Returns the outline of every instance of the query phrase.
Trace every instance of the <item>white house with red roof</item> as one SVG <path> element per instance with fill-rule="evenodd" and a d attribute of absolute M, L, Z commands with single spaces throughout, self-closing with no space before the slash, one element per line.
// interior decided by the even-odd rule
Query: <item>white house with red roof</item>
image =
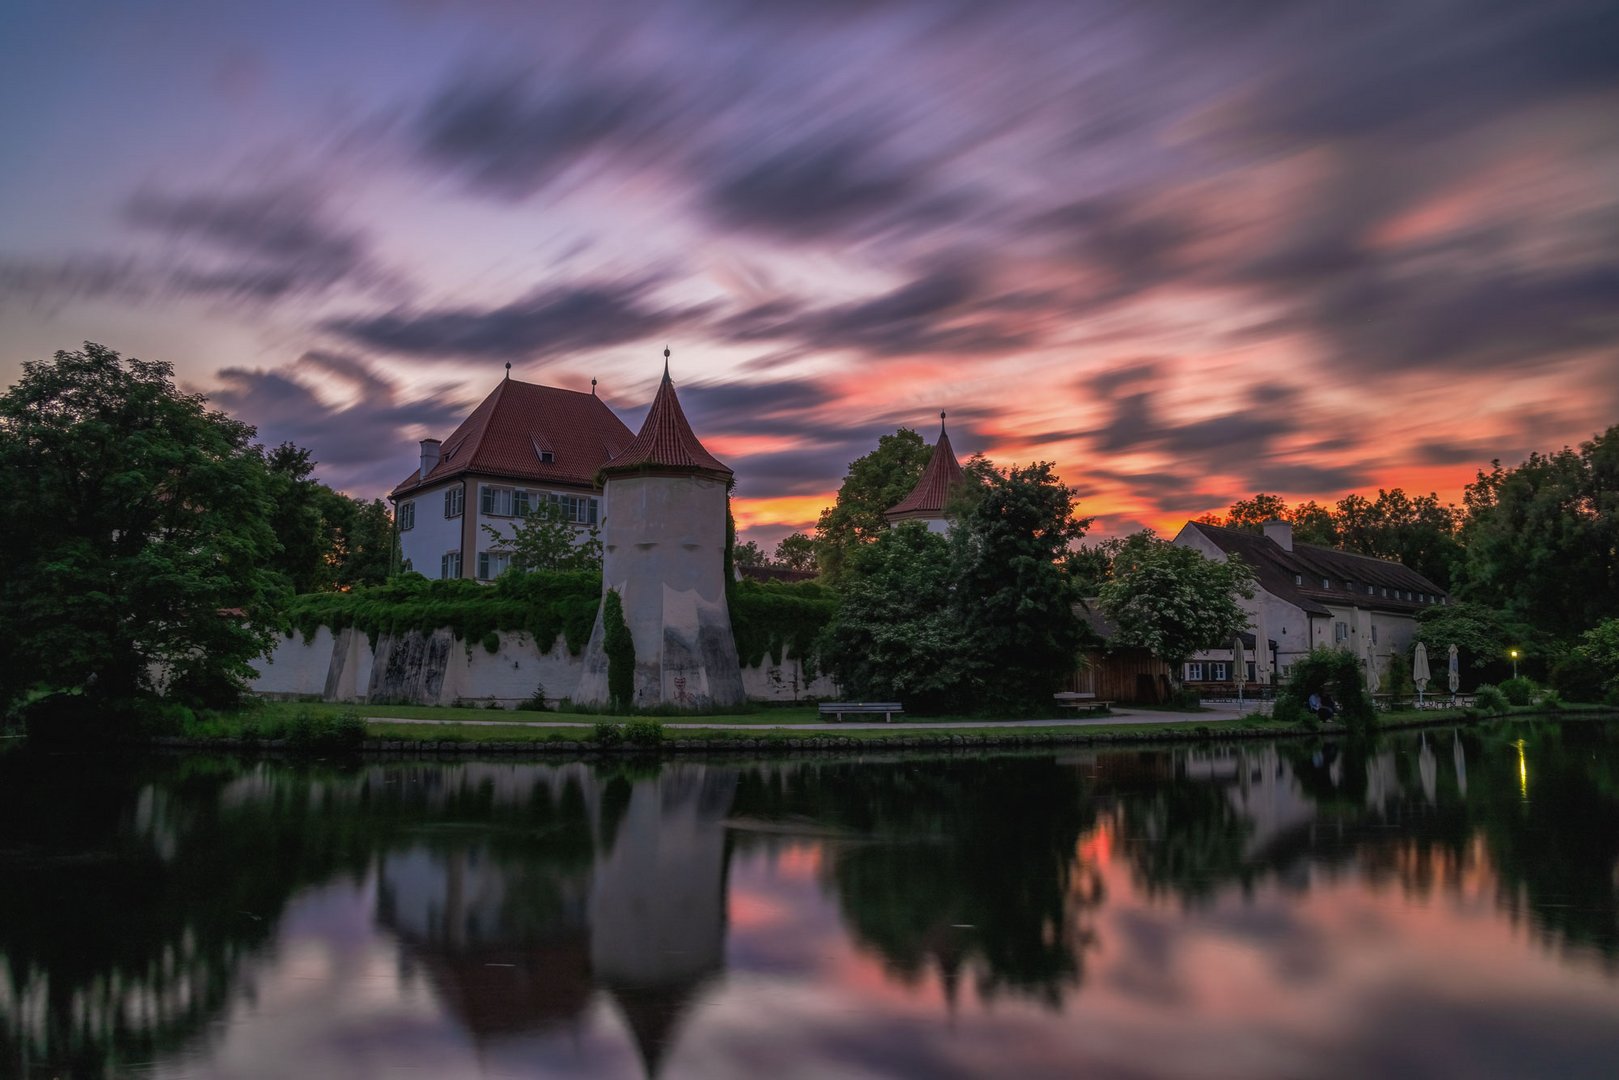
<path fill-rule="evenodd" d="M 907 521 L 923 521 L 930 532 L 947 532 L 949 526 L 946 510 L 951 498 L 966 482 L 965 474 L 954 453 L 944 423 L 947 414 L 940 412 L 941 431 L 929 460 L 915 487 L 905 498 L 885 512 L 884 516 L 891 526 Z"/>
<path fill-rule="evenodd" d="M 405 564 L 429 578 L 494 579 L 510 564 L 510 548 L 491 538 L 485 526 L 509 536 L 521 518 L 548 503 L 583 533 L 602 521 L 599 469 L 633 442 L 634 435 L 597 395 L 518 381 L 508 375 L 447 439 L 422 439 L 419 467 L 390 493 Z"/>

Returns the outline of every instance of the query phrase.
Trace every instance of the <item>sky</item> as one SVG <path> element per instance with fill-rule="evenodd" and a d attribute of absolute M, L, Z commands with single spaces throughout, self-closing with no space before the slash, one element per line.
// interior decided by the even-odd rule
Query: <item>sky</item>
<path fill-rule="evenodd" d="M 1379 0 L 1326 4 L 1257 0 L 931 0 L 668 0 L 662 3 L 399 0 L 255 4 L 200 0 L 14 0 L 0 7 L 0 379 L 85 340 L 174 365 L 181 384 L 258 427 L 262 441 L 308 446 L 323 480 L 358 496 L 382 495 L 415 467 L 418 439 L 445 436 L 503 375 L 599 393 L 637 428 L 670 348 L 680 398 L 706 446 L 735 470 L 738 525 L 763 545 L 812 524 L 853 461 L 902 424 L 934 438 L 944 410 L 955 449 L 1008 464 L 1051 460 L 1101 534 L 1160 529 L 1260 491 L 1325 501 L 1394 485 L 1455 500 L 1478 468 L 1587 439 L 1619 420 L 1619 8 L 1609 0 Z"/>

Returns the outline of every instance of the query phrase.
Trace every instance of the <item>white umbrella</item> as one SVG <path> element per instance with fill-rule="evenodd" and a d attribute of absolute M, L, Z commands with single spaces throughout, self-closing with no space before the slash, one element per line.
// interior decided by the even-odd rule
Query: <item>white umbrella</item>
<path fill-rule="evenodd" d="M 1234 668 L 1233 677 L 1237 686 L 1239 704 L 1243 698 L 1243 688 L 1246 681 L 1246 660 L 1243 642 L 1239 634 L 1233 641 L 1233 662 Z"/>
<path fill-rule="evenodd" d="M 1458 647 L 1452 643 L 1449 647 L 1448 668 L 1448 684 L 1450 692 L 1453 696 L 1458 692 L 1460 683 L 1459 668 L 1459 654 Z"/>
<path fill-rule="evenodd" d="M 1419 641 L 1415 647 L 1413 666 L 1413 679 L 1418 691 L 1418 702 L 1420 707 L 1424 691 L 1431 678 L 1431 674 L 1425 644 Z"/>
<path fill-rule="evenodd" d="M 1380 689 L 1380 679 L 1372 643 L 1369 634 L 1365 646 L 1366 677 L 1368 693 L 1375 695 Z"/>

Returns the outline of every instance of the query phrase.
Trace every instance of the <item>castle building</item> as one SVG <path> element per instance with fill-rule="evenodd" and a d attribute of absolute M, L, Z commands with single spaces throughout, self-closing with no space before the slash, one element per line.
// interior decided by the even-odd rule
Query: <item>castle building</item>
<path fill-rule="evenodd" d="M 928 462 L 916 485 L 904 499 L 886 511 L 884 515 L 890 526 L 913 520 L 924 522 L 929 531 L 942 533 L 948 531 L 947 508 L 951 499 L 966 482 L 965 474 L 954 453 L 944 423 L 947 414 L 940 412 L 941 427 L 939 436 Z"/>
<path fill-rule="evenodd" d="M 706 451 L 685 417 L 669 374 L 666 349 L 664 377 L 638 436 L 600 468 L 605 480 L 602 523 L 604 602 L 607 591 L 617 592 L 635 646 L 634 706 L 666 704 L 693 709 L 740 704 L 745 698 L 727 604 L 724 567 L 732 470 Z M 603 604 L 585 654 L 584 669 L 573 700 L 585 704 L 607 705 L 610 701 Z"/>
<path fill-rule="evenodd" d="M 510 546 L 490 537 L 485 525 L 508 537 L 522 518 L 546 505 L 578 527 L 581 537 L 602 519 L 598 470 L 633 442 L 633 432 L 594 394 L 511 380 L 509 374 L 446 439 L 422 439 L 419 467 L 390 493 L 405 566 L 432 578 L 472 578 L 491 581 L 509 566 Z"/>

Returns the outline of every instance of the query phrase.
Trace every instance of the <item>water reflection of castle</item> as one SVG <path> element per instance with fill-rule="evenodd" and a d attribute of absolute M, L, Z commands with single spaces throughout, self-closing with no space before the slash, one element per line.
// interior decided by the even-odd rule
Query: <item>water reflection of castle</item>
<path fill-rule="evenodd" d="M 449 846 L 428 838 L 385 854 L 379 864 L 378 921 L 402 940 L 404 964 L 419 966 L 445 1004 L 479 1041 L 580 1025 L 600 992 L 613 1003 L 634 1039 L 647 1074 L 655 1076 L 694 997 L 723 969 L 727 851 L 725 824 L 736 784 L 736 773 L 698 766 L 664 770 L 632 784 L 580 766 L 539 770 L 470 765 L 458 785 L 492 800 L 509 799 L 527 806 L 546 799 L 558 810 L 549 836 L 530 822 L 510 835 L 461 837 Z"/>

